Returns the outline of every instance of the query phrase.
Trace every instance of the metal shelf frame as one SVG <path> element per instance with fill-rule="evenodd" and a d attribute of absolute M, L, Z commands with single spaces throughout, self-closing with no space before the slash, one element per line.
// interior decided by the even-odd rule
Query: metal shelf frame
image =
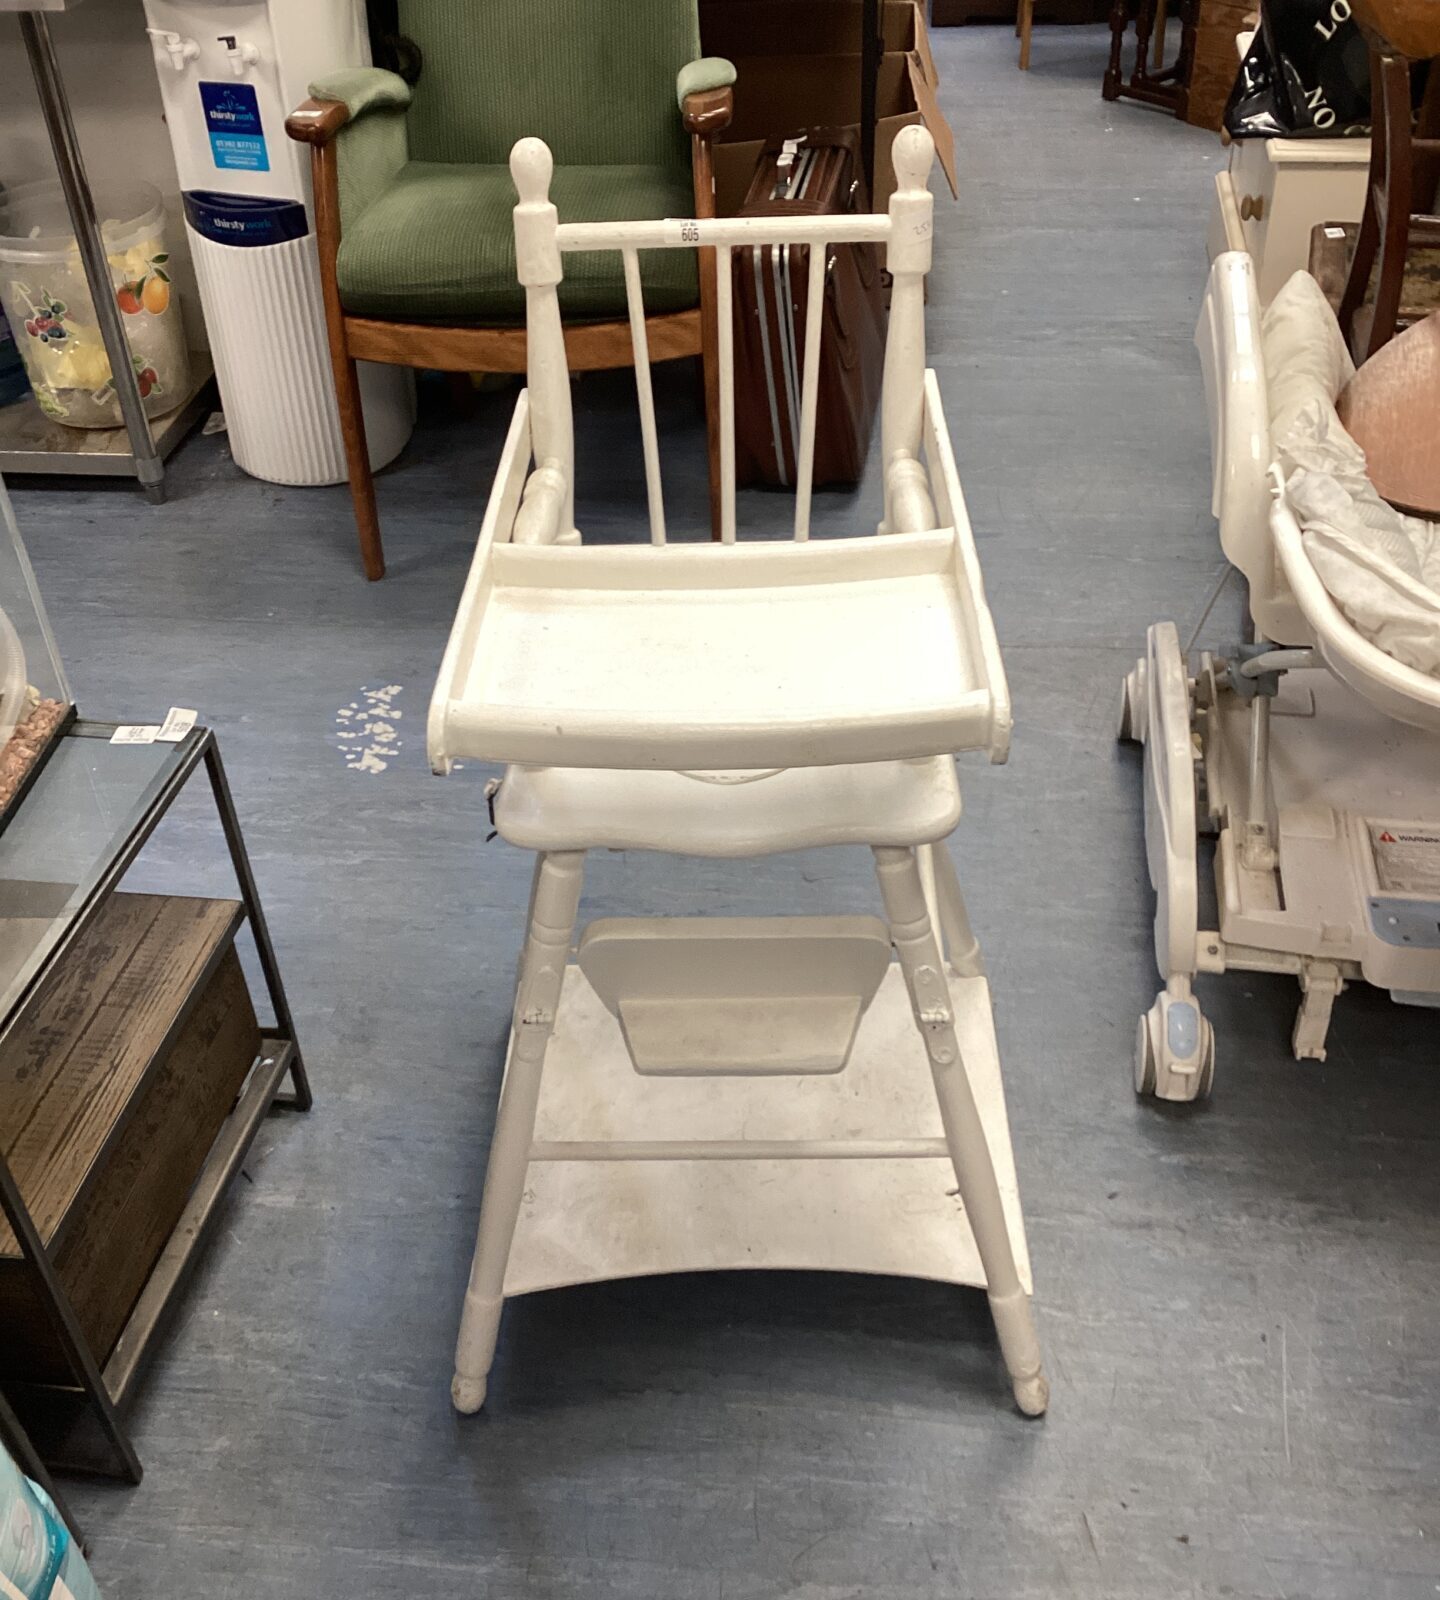
<path fill-rule="evenodd" d="M 132 475 L 154 504 L 165 501 L 165 460 L 203 410 L 208 373 L 206 367 L 182 404 L 152 427 L 146 414 L 112 282 L 97 213 L 46 14 L 57 6 L 41 4 L 38 8 L 18 8 L 18 21 L 106 352 L 129 446 L 128 453 L 94 448 L 94 430 L 75 430 L 75 449 L 0 448 L 0 471 Z M 17 9 L 11 5 L 0 5 L 0 10 Z"/>
<path fill-rule="evenodd" d="M 89 1347 L 51 1258 L 55 1242 L 42 1240 L 4 1155 L 0 1152 L 0 1206 L 38 1280 L 51 1323 L 79 1394 L 100 1427 L 113 1462 L 108 1473 L 138 1484 L 144 1472 L 122 1413 L 165 1315 L 200 1249 L 213 1216 L 245 1158 L 263 1120 L 273 1108 L 309 1111 L 313 1100 L 288 1001 L 214 733 L 198 726 L 176 745 L 173 762 L 103 863 L 86 899 L 0 1025 L 0 1046 L 20 1019 L 50 970 L 84 933 L 199 766 L 205 767 L 275 1021 L 262 1030 L 262 1051 L 233 1110 L 217 1135 L 183 1212 L 103 1368 Z M 65 737 L 109 740 L 116 724 L 78 721 Z M 21 1430 L 12 1449 L 35 1464 L 40 1458 Z M 0 1424 L 6 1432 L 20 1427 L 7 1403 L 0 1408 Z M 280 1092 L 288 1076 L 292 1091 Z"/>

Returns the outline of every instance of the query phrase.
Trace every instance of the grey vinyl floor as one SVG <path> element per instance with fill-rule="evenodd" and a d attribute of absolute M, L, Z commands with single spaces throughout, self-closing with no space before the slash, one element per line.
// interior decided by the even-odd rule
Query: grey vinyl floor
<path fill-rule="evenodd" d="M 451 1346 L 477 1209 L 528 877 L 528 861 L 487 834 L 478 771 L 439 783 L 424 766 L 423 716 L 512 396 L 485 395 L 474 418 L 453 417 L 437 389 L 407 454 L 380 482 L 391 576 L 371 587 L 358 576 L 345 491 L 286 491 L 244 477 L 216 439 L 192 438 L 175 460 L 171 502 L 156 510 L 125 488 L 18 484 L 15 500 L 84 709 L 134 719 L 193 704 L 219 729 L 319 1096 L 313 1115 L 270 1120 L 133 1413 L 148 1473 L 141 1487 L 73 1486 L 109 1600 L 570 1596 L 716 1600 L 1211 1596 L 1415 1600 L 1440 1592 L 1440 1105 L 1435 1019 L 1361 990 L 1342 1002 L 1324 1067 L 1290 1060 L 1291 983 L 1238 975 L 1204 984 L 1221 1051 L 1214 1102 L 1191 1112 L 1137 1103 L 1128 1084 L 1134 1019 L 1155 992 L 1135 753 L 1112 742 L 1115 687 L 1154 618 L 1194 621 L 1218 567 L 1193 329 L 1217 140 L 1140 107 L 1103 105 L 1104 30 L 1039 30 L 1032 73 L 1019 77 L 1007 29 L 937 32 L 935 46 L 960 153 L 961 199 L 940 202 L 929 329 L 1015 697 L 1018 736 L 1008 768 L 965 767 L 968 811 L 954 845 L 990 965 L 1054 1401 L 1047 1420 L 1028 1424 L 1010 1408 L 982 1296 L 927 1284 L 817 1276 L 695 1276 L 547 1294 L 508 1311 L 488 1415 L 460 1421 L 447 1405 Z M 872 903 L 867 858 L 839 852 L 743 866 L 602 855 L 589 875 L 589 913 L 856 909 Z M 594 537 L 624 537 L 644 499 L 628 383 L 593 377 L 579 385 L 583 524 Z M 687 372 L 661 386 L 673 516 L 704 515 L 695 384 Z M 142 877 L 199 890 L 223 889 L 215 830 L 196 804 L 156 840 Z M 382 772 L 358 768 L 339 713 L 391 685 L 400 743 Z M 821 528 L 839 533 L 874 521 L 874 480 L 857 496 L 823 496 Z M 784 507 L 749 494 L 741 517 L 764 528 Z M 1227 594 L 1206 637 L 1233 634 L 1237 605 Z"/>

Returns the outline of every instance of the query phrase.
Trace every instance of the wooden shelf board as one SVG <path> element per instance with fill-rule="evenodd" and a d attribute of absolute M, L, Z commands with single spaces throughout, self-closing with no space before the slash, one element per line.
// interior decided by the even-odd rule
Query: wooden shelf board
<path fill-rule="evenodd" d="M 57 1246 L 65 1221 L 125 1123 L 149 1077 L 239 929 L 244 913 L 239 901 L 117 893 L 111 896 L 35 997 L 0 1049 L 0 1145 L 45 1246 Z M 0 1221 L 0 1257 L 19 1257 L 19 1244 L 8 1225 Z"/>

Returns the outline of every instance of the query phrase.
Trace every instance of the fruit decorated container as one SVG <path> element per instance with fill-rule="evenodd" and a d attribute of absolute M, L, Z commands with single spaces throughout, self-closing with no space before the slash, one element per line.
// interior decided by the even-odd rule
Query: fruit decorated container
<path fill-rule="evenodd" d="M 0 194 L 0 300 L 24 361 L 30 384 L 44 413 L 56 422 L 82 428 L 120 426 L 123 420 L 84 270 L 59 184 L 47 181 L 19 186 Z M 171 279 L 161 196 L 152 186 L 137 182 L 96 189 L 95 199 L 115 293 L 146 413 L 157 417 L 179 406 L 189 390 L 188 354 L 182 320 Z"/>

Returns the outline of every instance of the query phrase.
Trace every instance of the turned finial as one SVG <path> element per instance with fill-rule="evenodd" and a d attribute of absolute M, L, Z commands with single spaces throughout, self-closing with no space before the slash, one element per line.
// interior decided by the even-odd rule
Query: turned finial
<path fill-rule="evenodd" d="M 548 193 L 554 165 L 552 155 L 547 145 L 539 137 L 529 136 L 519 140 L 512 148 L 509 165 L 518 198 L 522 204 L 548 202 Z"/>
<path fill-rule="evenodd" d="M 898 190 L 926 189 L 935 153 L 934 139 L 922 124 L 913 124 L 902 129 L 896 137 L 892 149 L 892 162 L 896 177 Z"/>

